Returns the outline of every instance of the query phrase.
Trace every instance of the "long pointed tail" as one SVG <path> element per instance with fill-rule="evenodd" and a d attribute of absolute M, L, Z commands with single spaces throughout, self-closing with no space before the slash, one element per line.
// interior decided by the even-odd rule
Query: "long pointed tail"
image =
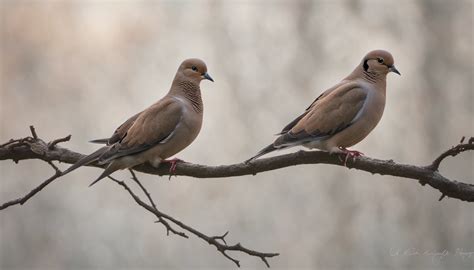
<path fill-rule="evenodd" d="M 80 167 L 91 163 L 99 159 L 99 158 L 104 152 L 108 150 L 108 145 L 97 150 L 91 154 L 87 156 L 82 158 L 63 172 L 62 175 L 64 175 Z"/>
<path fill-rule="evenodd" d="M 102 179 L 108 176 L 114 172 L 118 170 L 123 168 L 124 167 L 120 167 L 120 162 L 118 162 L 115 160 L 110 163 L 109 164 L 99 177 L 90 184 L 89 187 L 90 187 L 95 184 Z"/>
<path fill-rule="evenodd" d="M 109 138 L 106 138 L 102 139 L 97 139 L 89 141 L 90 143 L 103 144 L 107 144 L 109 140 Z"/>
<path fill-rule="evenodd" d="M 245 163 L 249 163 L 249 162 L 254 160 L 266 154 L 279 149 L 281 148 L 275 148 L 273 144 L 271 144 L 264 148 L 256 154 L 256 155 L 249 159 L 244 162 Z"/>

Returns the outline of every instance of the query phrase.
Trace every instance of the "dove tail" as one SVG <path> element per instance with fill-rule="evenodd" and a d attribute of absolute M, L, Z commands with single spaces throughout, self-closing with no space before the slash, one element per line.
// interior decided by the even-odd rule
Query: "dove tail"
<path fill-rule="evenodd" d="M 89 186 L 90 187 L 95 184 L 102 179 L 108 176 L 114 172 L 122 168 L 120 166 L 115 160 L 111 162 L 97 179 L 92 182 Z"/>
<path fill-rule="evenodd" d="M 62 175 L 65 175 L 70 172 L 80 167 L 91 163 L 98 160 L 102 154 L 108 150 L 110 148 L 106 146 L 97 150 L 91 154 L 87 156 L 82 158 L 63 172 Z"/>
<path fill-rule="evenodd" d="M 109 140 L 109 138 L 106 138 L 102 139 L 97 139 L 89 141 L 90 143 L 103 144 L 107 144 Z"/>
<path fill-rule="evenodd" d="M 249 159 L 244 162 L 247 163 L 256 159 L 266 154 L 279 149 L 281 148 L 277 148 L 272 144 L 269 145 L 258 152 L 256 155 Z"/>

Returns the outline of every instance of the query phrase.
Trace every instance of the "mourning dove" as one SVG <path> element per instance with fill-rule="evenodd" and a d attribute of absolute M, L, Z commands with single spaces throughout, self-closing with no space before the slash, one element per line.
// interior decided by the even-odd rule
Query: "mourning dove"
<path fill-rule="evenodd" d="M 318 97 L 313 102 L 302 114 L 286 126 L 278 133 L 279 137 L 271 144 L 259 152 L 247 162 L 273 151 L 300 145 L 310 148 L 315 148 L 333 153 L 346 153 L 346 161 L 349 156 L 355 157 L 363 154 L 357 151 L 346 150 L 346 148 L 354 145 L 362 140 L 375 128 L 382 116 L 385 104 L 386 92 L 386 76 L 390 71 L 401 75 L 394 65 L 394 59 L 389 52 L 382 50 L 375 50 L 368 53 L 352 73 L 337 84 L 324 92 Z"/>
<path fill-rule="evenodd" d="M 63 175 L 81 166 L 94 162 L 101 164 L 108 164 L 103 172 L 91 185 L 117 170 L 129 168 L 148 162 L 153 166 L 158 167 L 161 162 L 172 162 L 171 173 L 175 168 L 177 159 L 166 161 L 165 159 L 176 154 L 192 143 L 201 129 L 203 116 L 203 106 L 200 89 L 200 82 L 204 79 L 214 81 L 207 72 L 207 67 L 201 59 L 187 59 L 180 65 L 167 95 L 143 111 L 134 115 L 117 128 L 110 138 L 90 141 L 96 143 L 103 143 L 107 145 L 81 159 L 65 171 Z"/>

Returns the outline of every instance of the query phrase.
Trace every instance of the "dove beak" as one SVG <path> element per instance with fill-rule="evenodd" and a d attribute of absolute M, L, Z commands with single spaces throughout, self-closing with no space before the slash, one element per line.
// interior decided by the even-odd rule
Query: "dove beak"
<path fill-rule="evenodd" d="M 401 76 L 400 72 L 398 71 L 394 65 L 393 65 L 389 67 L 389 71 L 392 72 L 393 72 Z"/>
<path fill-rule="evenodd" d="M 214 81 L 210 75 L 206 72 L 202 74 L 202 79 L 206 79 L 211 81 L 214 82 Z"/>

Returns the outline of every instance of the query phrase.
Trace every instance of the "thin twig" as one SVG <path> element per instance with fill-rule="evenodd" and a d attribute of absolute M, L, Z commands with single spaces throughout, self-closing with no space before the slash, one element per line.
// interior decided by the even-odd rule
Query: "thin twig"
<path fill-rule="evenodd" d="M 135 182 L 136 182 L 147 197 L 148 198 L 150 202 L 154 209 L 155 207 L 156 209 L 156 205 L 150 194 L 147 190 L 141 183 L 138 179 L 135 173 L 132 169 L 129 169 L 130 174 L 131 172 L 132 178 Z"/>
<path fill-rule="evenodd" d="M 65 142 L 69 141 L 71 139 L 71 135 L 68 135 L 68 136 L 61 138 L 56 139 L 48 143 L 48 149 L 50 149 L 50 150 L 54 148 L 58 143 Z"/>
<path fill-rule="evenodd" d="M 474 142 L 473 144 L 474 137 L 470 138 L 468 143 L 467 144 L 463 144 L 465 137 L 462 137 L 462 138 L 459 144 L 447 150 L 434 160 L 433 162 L 428 168 L 434 171 L 438 171 L 439 167 L 441 163 L 445 158 L 449 156 L 453 156 L 453 157 L 465 151 L 472 150 L 474 150 Z"/>
<path fill-rule="evenodd" d="M 11 139 L 5 143 L 1 144 L 0 143 L 0 148 L 2 148 L 13 143 L 20 141 L 20 139 L 15 139 L 17 140 Z"/>
<path fill-rule="evenodd" d="M 12 200 L 5 203 L 0 206 L 0 210 L 2 210 L 14 205 L 18 205 L 18 204 L 22 205 L 44 188 L 62 175 L 62 172 L 50 161 L 46 162 L 51 165 L 51 167 L 55 170 L 55 174 L 43 182 L 28 193 L 22 197 L 17 199 Z"/>
<path fill-rule="evenodd" d="M 150 202 L 153 208 L 158 212 L 159 212 L 157 208 L 155 203 L 150 194 L 147 190 L 138 179 L 136 175 L 132 169 L 129 169 L 130 174 L 131 172 L 132 178 L 138 185 L 146 196 Z M 169 235 L 169 232 L 173 232 L 172 233 L 180 236 L 182 237 L 187 238 L 189 237 L 183 232 L 178 231 L 173 228 L 165 219 L 160 216 L 157 216 L 158 220 L 156 223 L 161 223 L 164 227 L 165 225 L 167 235 Z"/>
<path fill-rule="evenodd" d="M 440 201 L 446 197 L 445 193 L 444 195 L 443 193 L 438 200 L 439 201 Z"/>
<path fill-rule="evenodd" d="M 29 126 L 30 130 L 30 131 L 32 135 L 35 140 L 38 140 L 38 136 L 35 129 L 33 125 L 31 125 Z"/>
<path fill-rule="evenodd" d="M 228 259 L 235 263 L 240 268 L 240 262 L 227 254 L 227 251 L 238 251 L 246 254 L 260 258 L 268 267 L 270 267 L 267 259 L 279 255 L 278 253 L 266 253 L 260 252 L 243 247 L 240 243 L 230 246 L 226 244 L 223 244 L 216 240 L 220 239 L 225 242 L 224 238 L 227 234 L 218 237 L 214 236 L 208 236 L 201 232 L 166 214 L 162 212 L 150 205 L 144 202 L 129 188 L 127 184 L 123 181 L 118 180 L 112 177 L 108 177 L 121 186 L 130 194 L 137 204 L 138 204 L 148 211 L 154 214 L 156 217 L 166 219 L 172 222 L 183 229 L 193 234 L 199 238 L 216 247 L 218 251 L 222 254 Z"/>
<path fill-rule="evenodd" d="M 227 232 L 220 236 L 213 236 L 212 238 L 216 240 L 220 240 L 223 241 L 224 244 L 227 244 L 225 240 L 225 237 L 228 235 L 229 231 L 227 231 Z"/>

